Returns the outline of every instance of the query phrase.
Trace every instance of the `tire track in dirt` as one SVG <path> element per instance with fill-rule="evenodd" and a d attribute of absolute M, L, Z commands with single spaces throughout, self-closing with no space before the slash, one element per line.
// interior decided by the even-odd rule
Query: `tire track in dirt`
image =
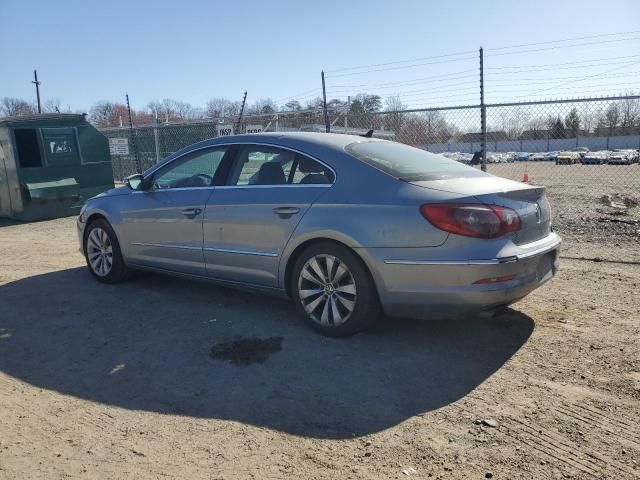
<path fill-rule="evenodd" d="M 547 450 L 545 443 L 549 445 L 551 451 L 566 455 L 564 459 L 569 459 L 585 467 L 592 474 L 596 475 L 607 472 L 607 470 L 615 469 L 622 473 L 629 474 L 633 478 L 637 475 L 633 470 L 609 458 L 603 456 L 592 450 L 579 445 L 560 433 L 549 430 L 538 429 L 517 419 L 509 419 L 519 426 L 517 431 L 507 423 L 507 429 L 515 433 L 516 437 L 519 433 L 534 439 Z M 591 470 L 593 468 L 597 469 L 595 471 Z"/>
<path fill-rule="evenodd" d="M 572 467 L 594 478 L 638 478 L 638 472 L 610 458 L 584 446 L 578 444 L 559 431 L 537 425 L 531 418 L 527 418 L 527 422 L 508 416 L 499 415 L 504 406 L 494 402 L 489 402 L 485 399 L 475 395 L 469 395 L 467 399 L 473 399 L 486 415 L 488 410 L 493 415 L 502 416 L 497 433 L 513 439 L 526 446 L 559 462 L 558 467 L 564 466 L 566 470 Z M 547 412 L 557 412 L 570 410 L 575 405 L 564 403 L 547 404 Z M 462 407 L 458 407 L 465 413 L 480 418 L 475 412 L 465 411 Z M 559 424 L 563 424 L 561 418 Z"/>
<path fill-rule="evenodd" d="M 628 441 L 638 448 L 640 448 L 640 437 L 635 436 L 630 426 L 619 426 L 617 430 L 608 425 L 607 422 L 614 424 L 616 419 L 606 416 L 601 420 L 590 416 L 580 411 L 583 407 L 576 405 L 571 406 L 576 410 L 572 410 L 563 405 L 556 405 L 555 408 L 557 412 L 566 417 L 568 417 L 583 424 L 588 427 L 596 426 L 605 432 Z M 625 432 L 624 429 L 630 430 Z"/>

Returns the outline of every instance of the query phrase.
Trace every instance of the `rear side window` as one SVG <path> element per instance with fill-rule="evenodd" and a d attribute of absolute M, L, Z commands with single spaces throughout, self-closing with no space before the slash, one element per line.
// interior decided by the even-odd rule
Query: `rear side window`
<path fill-rule="evenodd" d="M 360 160 L 399 179 L 407 181 L 435 180 L 439 179 L 473 177 L 478 176 L 487 176 L 485 173 L 440 155 L 434 154 L 424 150 L 398 143 L 385 141 L 370 141 L 349 144 L 344 148 L 348 153 Z"/>
<path fill-rule="evenodd" d="M 42 160 L 39 145 L 37 131 L 36 129 L 15 129 L 14 132 L 20 167 L 42 167 Z"/>
<path fill-rule="evenodd" d="M 235 168 L 230 181 L 230 185 L 248 186 L 253 185 L 304 185 L 331 184 L 334 180 L 333 172 L 326 166 L 310 158 L 292 151 L 275 147 L 258 145 L 251 145 L 240 148 Z"/>

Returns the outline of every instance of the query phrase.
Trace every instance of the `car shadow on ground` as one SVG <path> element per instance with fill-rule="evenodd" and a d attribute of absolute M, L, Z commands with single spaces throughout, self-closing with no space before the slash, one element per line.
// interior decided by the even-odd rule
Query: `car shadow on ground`
<path fill-rule="evenodd" d="M 308 330 L 289 301 L 153 274 L 141 274 L 128 283 L 111 287 L 94 282 L 85 268 L 75 268 L 27 278 L 0 286 L 0 371 L 38 387 L 117 407 L 196 417 L 226 419 L 316 438 L 351 438 L 387 429 L 417 414 L 426 413 L 462 398 L 493 374 L 524 344 L 534 329 L 533 320 L 512 309 L 495 319 L 463 318 L 436 322 L 386 319 L 372 330 L 347 339 L 329 339 Z M 239 339 L 282 337 L 280 350 L 272 349 L 257 362 L 240 365 L 210 357 L 212 347 Z"/>

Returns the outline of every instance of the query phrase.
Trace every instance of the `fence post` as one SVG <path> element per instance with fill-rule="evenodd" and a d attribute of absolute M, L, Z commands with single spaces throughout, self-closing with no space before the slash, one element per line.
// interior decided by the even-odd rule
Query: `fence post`
<path fill-rule="evenodd" d="M 480 70 L 480 91 L 481 125 L 481 170 L 486 172 L 487 168 L 486 161 L 486 144 L 487 140 L 486 117 L 486 107 L 484 101 L 484 88 L 483 65 L 483 49 L 481 46 L 479 50 Z"/>
<path fill-rule="evenodd" d="M 159 124 L 158 118 L 156 113 L 153 124 L 154 124 L 153 131 L 154 129 L 154 139 L 155 149 L 156 159 L 156 163 L 160 163 L 159 139 L 158 122 Z"/>
<path fill-rule="evenodd" d="M 347 109 L 345 114 L 344 127 L 344 133 L 347 134 L 348 132 L 348 116 L 350 111 L 351 103 L 351 96 L 348 96 L 347 101 Z"/>
<path fill-rule="evenodd" d="M 322 88 L 323 94 L 323 112 L 326 131 L 326 133 L 330 133 L 330 126 L 328 114 L 327 110 L 326 93 L 325 80 L 324 71 L 321 71 Z"/>
<path fill-rule="evenodd" d="M 136 173 L 141 173 L 141 169 L 140 164 L 138 157 L 137 148 L 135 138 L 135 133 L 133 127 L 132 118 L 129 99 L 128 94 L 126 94 L 126 99 L 128 114 L 131 140 L 134 156 L 136 168 Z"/>

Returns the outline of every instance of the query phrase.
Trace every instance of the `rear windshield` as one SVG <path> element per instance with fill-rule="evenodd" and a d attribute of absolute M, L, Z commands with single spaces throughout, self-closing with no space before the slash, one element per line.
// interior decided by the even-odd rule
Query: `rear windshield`
<path fill-rule="evenodd" d="M 410 181 L 432 180 L 481 176 L 488 175 L 483 172 L 440 155 L 431 153 L 421 149 L 394 142 L 382 141 L 352 143 L 346 146 L 345 150 L 356 158 L 401 180 Z"/>

